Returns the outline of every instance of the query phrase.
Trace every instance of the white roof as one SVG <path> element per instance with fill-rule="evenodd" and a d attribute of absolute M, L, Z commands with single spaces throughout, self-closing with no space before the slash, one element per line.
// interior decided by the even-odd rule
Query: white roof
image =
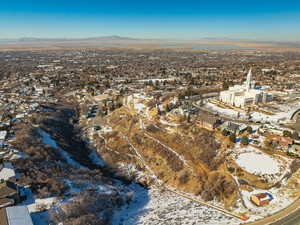
<path fill-rule="evenodd" d="M 0 172 L 0 179 L 2 179 L 6 181 L 7 180 L 10 178 L 15 177 L 16 175 L 13 167 L 11 163 L 7 162 L 8 163 L 4 163 L 4 166 Z"/>
<path fill-rule="evenodd" d="M 1 139 L 4 140 L 6 138 L 7 132 L 8 131 L 0 131 L 0 141 Z"/>
<path fill-rule="evenodd" d="M 33 223 L 28 210 L 26 206 L 15 206 L 13 207 L 7 207 L 6 210 L 8 222 L 9 225 L 33 225 Z"/>

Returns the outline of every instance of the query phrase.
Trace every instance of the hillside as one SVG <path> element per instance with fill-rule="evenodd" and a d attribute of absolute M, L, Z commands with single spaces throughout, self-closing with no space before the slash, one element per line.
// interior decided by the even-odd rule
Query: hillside
<path fill-rule="evenodd" d="M 199 123 L 200 115 L 187 115 L 181 111 L 185 106 L 178 107 L 179 101 L 180 92 L 173 92 L 161 97 L 159 106 L 154 95 L 149 93 L 135 93 L 125 96 L 121 99 L 122 104 L 113 104 L 114 101 L 119 102 L 120 98 L 104 95 L 95 97 L 85 96 L 84 101 L 80 100 L 81 110 L 81 116 L 79 122 L 81 128 L 85 130 L 85 136 L 95 147 L 98 153 L 109 166 L 117 170 L 127 171 L 126 176 L 136 182 L 153 190 L 175 190 L 189 195 L 195 198 L 226 209 L 239 215 L 250 215 L 252 221 L 266 216 L 268 212 L 275 212 L 285 206 L 291 204 L 298 192 L 293 187 L 299 175 L 299 160 L 258 146 L 241 144 L 238 136 L 235 142 L 231 141 L 229 136 L 222 134 L 221 129 L 208 130 Z M 269 192 L 276 197 L 272 203 L 262 208 L 256 207 L 250 199 L 251 196 L 263 192 Z M 244 135 L 254 138 L 258 133 L 258 126 L 253 125 L 252 135 L 246 129 L 240 136 Z M 87 102 L 91 104 L 87 113 L 83 110 Z M 94 113 L 98 108 L 98 114 L 90 115 Z"/>
<path fill-rule="evenodd" d="M 164 118 L 157 115 L 149 116 L 138 111 L 130 103 L 112 112 L 104 118 L 105 127 L 102 127 L 103 132 L 97 132 L 93 134 L 93 142 L 98 146 L 106 145 L 97 149 L 98 153 L 102 156 L 104 160 L 113 166 L 124 164 L 132 164 L 145 175 L 138 180 L 147 185 L 157 185 L 164 184 L 186 192 L 201 196 L 204 200 L 210 200 L 217 199 L 223 202 L 228 209 L 236 204 L 237 196 L 237 186 L 233 178 L 226 170 L 223 164 L 222 149 L 224 147 L 215 140 L 213 132 L 200 128 L 195 124 L 184 122 L 177 126 L 173 127 L 171 122 L 167 122 Z"/>

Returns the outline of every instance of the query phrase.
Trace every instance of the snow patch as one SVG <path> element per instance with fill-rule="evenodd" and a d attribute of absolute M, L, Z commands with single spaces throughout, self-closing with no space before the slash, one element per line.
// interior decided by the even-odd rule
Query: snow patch
<path fill-rule="evenodd" d="M 54 197 L 50 197 L 50 198 L 39 199 L 35 199 L 35 202 L 29 205 L 27 205 L 28 210 L 32 213 L 33 212 L 39 212 L 44 210 L 45 209 L 50 209 L 51 207 L 52 206 L 57 203 L 58 199 Z"/>
<path fill-rule="evenodd" d="M 73 159 L 72 158 L 69 153 L 66 152 L 60 148 L 57 144 L 55 140 L 53 140 L 49 134 L 41 129 L 38 129 L 38 132 L 39 134 L 42 138 L 42 140 L 45 145 L 48 145 L 57 150 L 58 150 L 58 152 L 66 161 L 69 164 L 73 167 L 76 168 L 85 168 Z"/>
<path fill-rule="evenodd" d="M 92 151 L 89 155 L 89 157 L 95 165 L 102 167 L 105 166 L 105 163 L 95 151 Z"/>
<path fill-rule="evenodd" d="M 237 159 L 236 161 L 239 166 L 247 171 L 247 172 L 258 175 L 267 174 L 276 174 L 280 172 L 280 165 L 278 161 L 270 156 L 266 154 L 260 154 L 253 152 L 245 152 L 247 153 L 240 154 Z"/>
<path fill-rule="evenodd" d="M 134 190 L 131 203 L 129 205 L 125 206 L 115 213 L 113 218 L 112 225 L 169 225 L 179 224 L 190 225 L 236 225 L 241 223 L 241 221 L 223 214 L 222 213 L 193 202 L 187 199 L 170 192 L 162 192 L 155 188 L 147 190 L 135 184 L 134 184 L 129 187 Z"/>

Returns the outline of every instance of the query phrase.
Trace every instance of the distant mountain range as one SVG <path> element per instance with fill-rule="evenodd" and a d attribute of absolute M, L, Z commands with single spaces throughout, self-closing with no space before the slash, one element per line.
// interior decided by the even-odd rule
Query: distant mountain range
<path fill-rule="evenodd" d="M 128 37 L 116 36 L 118 35 L 114 35 L 112 36 L 107 36 L 97 37 L 87 38 L 87 40 L 144 40 L 146 39 L 141 39 Z"/>
<path fill-rule="evenodd" d="M 128 41 L 147 40 L 145 39 L 140 39 L 128 37 L 125 37 L 114 35 L 111 36 L 102 36 L 98 37 L 82 38 L 42 38 L 28 37 L 24 37 L 16 39 L 0 39 L 0 41 L 4 42 L 9 41 L 30 42 L 36 42 L 34 41 L 43 42 L 47 42 L 68 41 Z"/>
<path fill-rule="evenodd" d="M 216 42 L 220 41 L 235 42 L 242 42 L 263 43 L 295 43 L 299 44 L 300 42 L 298 41 L 273 41 L 263 40 L 245 39 L 239 38 L 217 37 L 205 37 L 197 39 L 184 40 L 178 39 L 154 39 L 156 38 L 150 39 L 136 38 L 119 36 L 117 35 L 113 35 L 109 36 L 90 37 L 84 38 L 43 38 L 29 37 L 25 37 L 13 39 L 5 38 L 7 39 L 1 39 L 0 37 L 0 42 L 67 42 L 71 41 L 75 42 L 88 41 L 104 41 L 102 42 L 111 41 L 179 41 L 190 42 L 201 41 Z"/>

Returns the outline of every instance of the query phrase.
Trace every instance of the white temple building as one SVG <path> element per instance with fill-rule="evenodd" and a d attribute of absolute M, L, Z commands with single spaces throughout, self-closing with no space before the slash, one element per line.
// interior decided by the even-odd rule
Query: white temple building
<path fill-rule="evenodd" d="M 272 101 L 272 95 L 262 88 L 260 89 L 256 89 L 255 86 L 255 82 L 252 78 L 252 74 L 251 69 L 250 69 L 247 75 L 247 79 L 243 85 L 234 85 L 233 87 L 229 87 L 229 89 L 225 91 L 220 92 L 220 101 L 233 106 L 244 108 L 251 105 L 256 105 L 259 103 L 264 103 Z"/>

